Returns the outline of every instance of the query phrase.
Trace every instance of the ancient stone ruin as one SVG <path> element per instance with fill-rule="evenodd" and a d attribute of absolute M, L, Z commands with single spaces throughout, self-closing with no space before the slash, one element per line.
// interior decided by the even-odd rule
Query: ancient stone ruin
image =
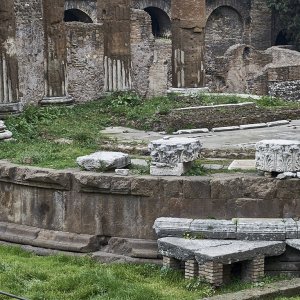
<path fill-rule="evenodd" d="M 273 95 L 293 100 L 299 99 L 300 65 L 300 54 L 290 46 L 281 46 L 288 43 L 283 33 L 284 29 L 278 18 L 268 7 L 265 0 L 219 1 L 192 1 L 120 0 L 116 1 L 100 0 L 57 0 L 53 1 L 43 0 L 28 1 L 12 0 L 5 0 L 0 10 L 0 53 L 1 57 L 0 86 L 0 115 L 18 113 L 26 103 L 43 104 L 69 104 L 73 102 L 83 102 L 101 97 L 107 92 L 133 90 L 143 96 L 163 95 L 171 88 L 198 88 L 209 87 L 211 91 L 250 93 L 260 95 Z"/>

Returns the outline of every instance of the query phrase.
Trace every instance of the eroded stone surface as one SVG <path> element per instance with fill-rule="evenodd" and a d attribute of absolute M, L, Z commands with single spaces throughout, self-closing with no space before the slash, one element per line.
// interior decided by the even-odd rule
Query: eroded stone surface
<path fill-rule="evenodd" d="M 182 237 L 185 233 L 190 231 L 190 226 L 193 220 L 192 219 L 178 218 L 168 218 L 163 217 L 156 219 L 153 227 L 158 237 L 175 236 L 180 236 Z"/>
<path fill-rule="evenodd" d="M 197 159 L 199 155 L 201 148 L 201 144 L 199 140 L 194 138 L 180 138 L 176 137 L 174 138 L 167 138 L 154 141 L 151 142 L 148 147 L 149 149 L 152 161 L 150 172 L 151 175 L 170 176 L 179 176 L 186 172 L 190 167 L 189 163 Z"/>
<path fill-rule="evenodd" d="M 94 170 L 102 170 L 117 169 L 121 169 L 129 165 L 130 163 L 130 159 L 129 155 L 124 153 L 118 152 L 105 152 L 99 151 L 101 152 L 97 152 L 90 155 L 79 157 L 77 159 L 77 164 L 84 169 L 89 171 Z"/>
<path fill-rule="evenodd" d="M 267 172 L 276 172 L 280 173 L 285 172 L 295 172 L 300 170 L 300 141 L 286 140 L 264 140 L 256 143 L 256 169 Z"/>

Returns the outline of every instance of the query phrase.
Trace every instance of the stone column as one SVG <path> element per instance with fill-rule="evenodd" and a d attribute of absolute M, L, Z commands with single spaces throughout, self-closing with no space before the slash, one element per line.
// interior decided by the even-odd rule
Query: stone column
<path fill-rule="evenodd" d="M 204 40 L 205 36 L 204 32 L 206 15 L 206 9 L 205 0 L 188 0 L 184 1 L 180 0 L 173 0 L 171 9 L 172 13 L 172 38 L 173 42 L 172 49 L 172 57 L 173 69 L 172 73 L 173 79 L 173 87 L 182 88 L 196 88 L 203 87 L 205 83 L 204 52 Z"/>
<path fill-rule="evenodd" d="M 17 113 L 20 111 L 21 107 L 19 100 L 18 79 L 18 63 L 16 53 L 16 46 L 15 42 L 16 28 L 14 6 L 14 1 L 12 0 L 1 1 L 0 10 L 0 117 L 9 114 L 13 113 Z"/>
<path fill-rule="evenodd" d="M 130 0 L 99 0 L 98 3 L 99 20 L 103 22 L 104 42 L 104 90 L 109 92 L 116 91 L 129 90 L 132 88 L 131 77 L 131 61 L 130 38 L 130 33 L 131 29 L 130 22 Z"/>
<path fill-rule="evenodd" d="M 73 102 L 73 100 L 68 94 L 67 90 L 68 86 L 67 77 L 67 59 L 66 42 L 65 25 L 63 20 L 64 16 L 64 0 L 43 0 L 43 18 L 44 22 L 45 50 L 44 66 L 45 72 L 45 95 L 41 102 L 42 105 L 53 104 L 67 104 Z"/>

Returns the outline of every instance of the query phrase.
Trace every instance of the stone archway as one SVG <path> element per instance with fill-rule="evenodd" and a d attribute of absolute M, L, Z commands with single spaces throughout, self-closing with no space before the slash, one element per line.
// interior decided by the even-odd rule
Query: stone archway
<path fill-rule="evenodd" d="M 78 9 L 67 9 L 69 10 L 65 10 L 64 15 L 64 21 L 67 22 L 74 22 L 74 21 L 78 22 L 89 23 L 93 23 L 93 21 L 89 15 L 82 11 Z"/>
<path fill-rule="evenodd" d="M 244 41 L 244 22 L 242 16 L 233 8 L 229 6 L 221 6 L 212 11 L 207 20 L 205 32 L 205 50 L 206 74 L 210 77 L 215 77 L 222 73 L 223 58 L 225 53 L 230 46 L 237 44 L 242 44 Z"/>
<path fill-rule="evenodd" d="M 152 23 L 152 32 L 154 36 L 154 37 L 161 38 L 159 37 L 169 38 L 171 35 L 171 21 L 169 17 L 166 12 L 165 13 L 162 9 L 155 7 L 147 7 L 143 10 L 145 11 L 150 15 Z"/>

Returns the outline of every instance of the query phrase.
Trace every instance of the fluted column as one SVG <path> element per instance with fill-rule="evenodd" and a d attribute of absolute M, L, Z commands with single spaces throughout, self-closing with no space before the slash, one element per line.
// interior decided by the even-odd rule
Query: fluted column
<path fill-rule="evenodd" d="M 103 22 L 104 40 L 104 91 L 117 91 L 128 90 L 132 88 L 131 75 L 131 62 L 130 39 L 130 33 L 131 29 L 130 24 L 130 0 L 117 0 L 113 1 L 109 0 L 98 0 L 99 21 Z"/>
<path fill-rule="evenodd" d="M 15 39 L 16 31 L 15 15 L 14 10 L 14 1 L 12 0 L 1 1 L 0 10 L 0 117 L 10 114 L 19 112 L 21 108 L 21 105 L 19 101 L 18 78 L 18 64 L 16 52 L 16 43 Z"/>
<path fill-rule="evenodd" d="M 66 35 L 65 30 L 65 25 L 63 20 L 64 16 L 64 0 L 43 0 L 43 14 L 45 38 L 45 56 L 44 60 L 45 78 L 45 95 L 41 102 L 42 105 L 51 104 L 67 104 L 74 101 L 68 94 L 67 67 Z"/>
<path fill-rule="evenodd" d="M 184 1 L 180 0 L 172 0 L 172 50 L 173 72 L 172 70 L 173 80 L 173 87 L 182 88 L 196 88 L 203 87 L 205 83 L 204 52 L 204 40 L 205 36 L 204 32 L 206 17 L 205 0 L 188 0 Z"/>

